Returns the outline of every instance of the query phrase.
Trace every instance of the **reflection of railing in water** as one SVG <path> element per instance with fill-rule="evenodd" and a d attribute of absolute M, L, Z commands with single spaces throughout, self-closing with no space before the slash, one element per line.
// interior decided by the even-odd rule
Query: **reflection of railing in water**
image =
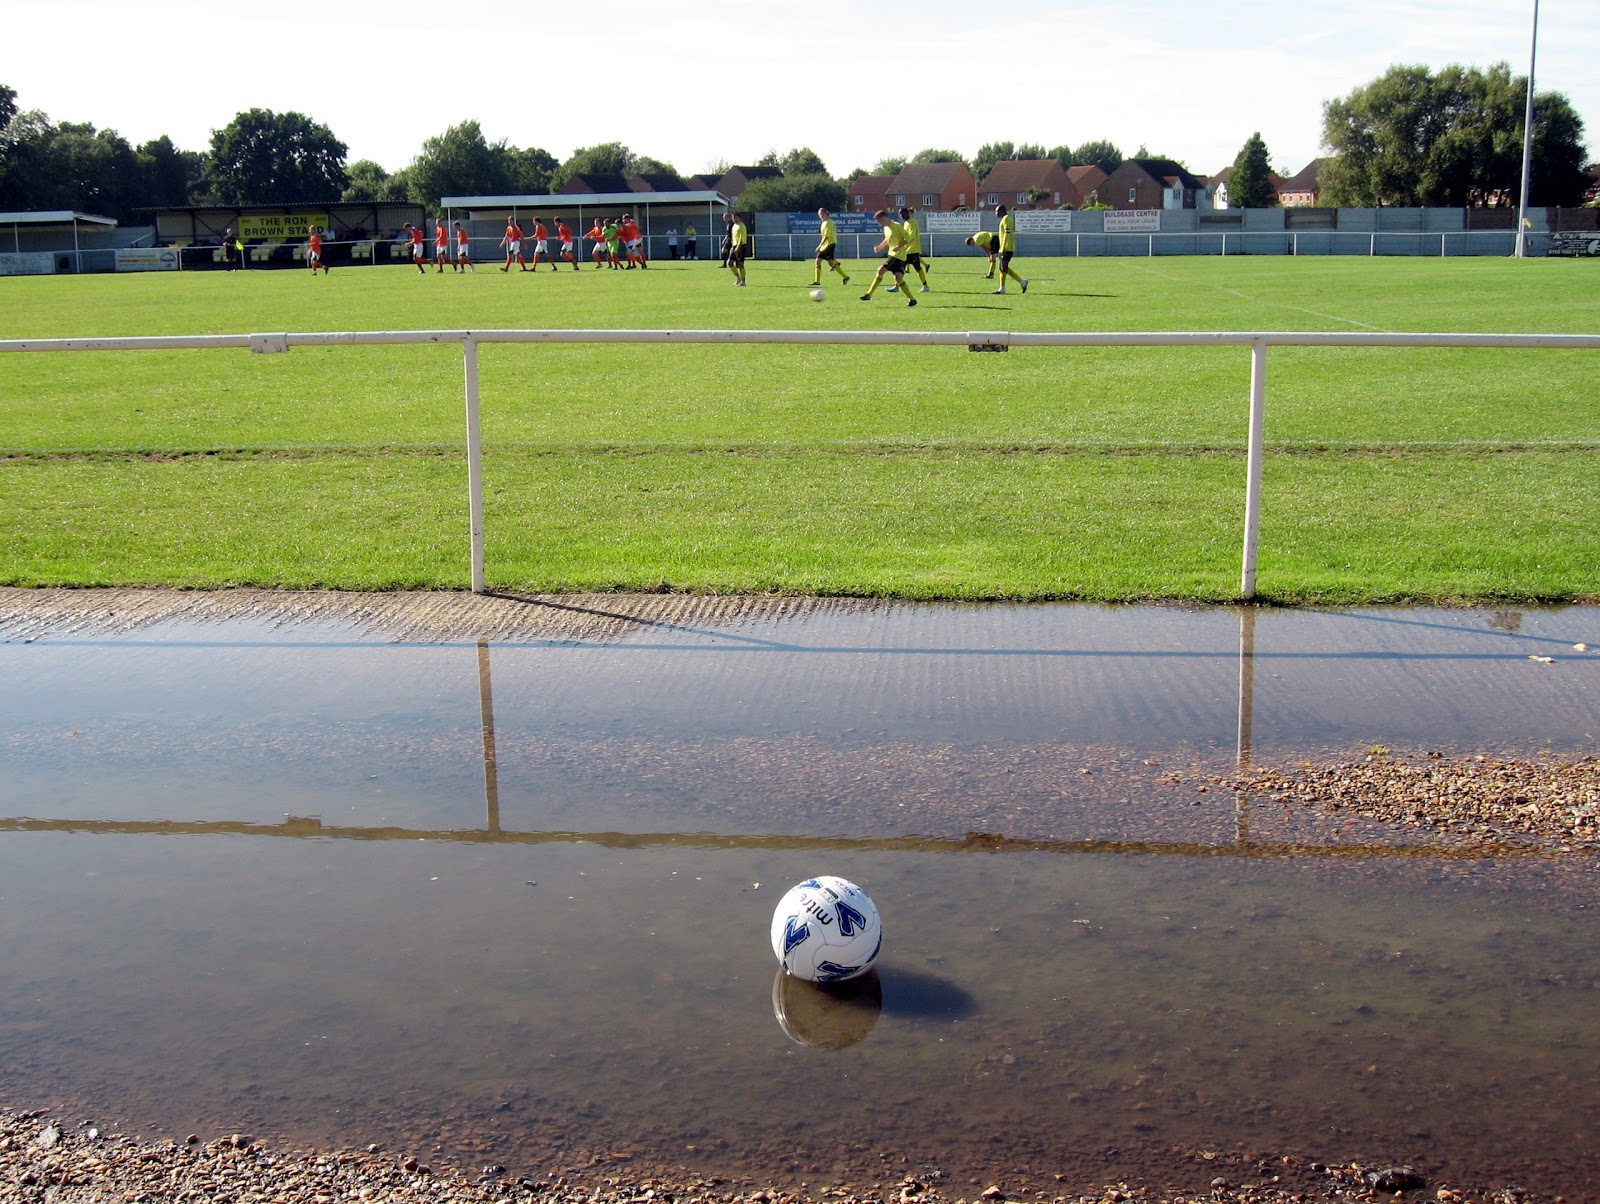
<path fill-rule="evenodd" d="M 475 829 L 416 829 L 397 827 L 327 826 L 320 818 L 287 816 L 281 824 L 265 824 L 249 821 L 89 820 L 0 817 L 0 832 L 71 832 L 95 835 L 243 835 L 309 839 L 438 841 L 460 843 L 550 844 L 591 844 L 628 849 L 675 847 L 722 849 L 953 853 L 969 852 L 1187 856 L 1370 858 L 1412 858 L 1446 860 L 1544 856 L 1538 847 L 1492 842 L 1456 846 L 1355 843 L 1255 842 L 1249 837 L 1249 797 L 1235 792 L 1235 837 L 1232 843 L 1035 839 L 972 831 L 957 839 L 913 835 L 859 838 L 699 833 L 648 833 L 504 830 L 501 825 L 490 644 L 480 639 L 475 645 L 478 684 L 486 825 Z M 1241 771 L 1251 764 L 1256 608 L 1240 607 L 1236 759 Z"/>
<path fill-rule="evenodd" d="M 518 832 L 495 828 L 434 830 L 393 827 L 327 826 L 315 817 L 288 817 L 279 825 L 244 821 L 155 821 L 0 818 L 0 832 L 70 832 L 98 835 L 238 835 L 317 839 L 514 844 L 590 844 L 619 849 L 696 848 L 711 850 L 792 850 L 857 852 L 960 853 L 1024 853 L 1242 857 L 1259 858 L 1319 857 L 1357 859 L 1402 858 L 1445 860 L 1546 856 L 1536 847 L 1494 843 L 1460 846 L 1254 842 L 1245 839 L 1229 844 L 1172 841 L 1034 839 L 976 832 L 955 839 L 911 835 L 861 838 L 762 834 L 581 832 L 575 831 Z"/>

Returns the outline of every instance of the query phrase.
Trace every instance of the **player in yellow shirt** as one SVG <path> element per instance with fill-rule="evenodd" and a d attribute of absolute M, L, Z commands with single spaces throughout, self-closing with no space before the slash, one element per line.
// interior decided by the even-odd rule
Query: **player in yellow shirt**
<path fill-rule="evenodd" d="M 1015 220 L 1004 204 L 997 206 L 996 212 L 999 220 L 997 237 L 1000 280 L 1000 286 L 995 292 L 998 296 L 1006 293 L 1006 279 L 1008 275 L 1019 282 L 1022 293 L 1026 293 L 1028 286 L 1028 280 L 1021 277 L 1010 266 L 1016 245 Z"/>
<path fill-rule="evenodd" d="M 748 232 L 742 217 L 736 214 L 729 214 L 728 247 L 728 267 L 734 273 L 736 287 L 746 287 L 745 260 L 748 251 Z"/>
<path fill-rule="evenodd" d="M 920 280 L 922 293 L 930 292 L 927 282 L 926 268 L 923 262 L 920 227 L 915 216 L 915 210 L 908 206 L 898 210 L 902 225 L 906 233 L 906 248 L 905 261 L 908 267 L 916 272 Z M 891 288 L 887 291 L 896 292 L 896 288 Z"/>
<path fill-rule="evenodd" d="M 842 277 L 842 283 L 848 285 L 849 277 L 835 258 L 837 238 L 836 224 L 826 208 L 818 208 L 817 213 L 820 223 L 819 242 L 815 253 L 813 286 L 820 285 L 822 266 L 825 262 Z"/>
<path fill-rule="evenodd" d="M 875 246 L 874 251 L 887 251 L 887 258 L 877 269 L 867 292 L 861 296 L 861 300 L 870 302 L 885 273 L 893 274 L 896 286 L 903 292 L 909 292 L 904 281 L 906 266 L 903 256 L 906 252 L 907 236 L 904 227 L 893 219 L 886 210 L 879 210 L 873 215 L 884 231 L 884 240 Z M 918 304 L 915 298 L 907 297 L 908 308 Z"/>
<path fill-rule="evenodd" d="M 997 235 L 993 232 L 980 230 L 965 239 L 966 245 L 976 247 L 982 250 L 987 258 L 989 270 L 982 278 L 987 279 L 994 279 Z"/>

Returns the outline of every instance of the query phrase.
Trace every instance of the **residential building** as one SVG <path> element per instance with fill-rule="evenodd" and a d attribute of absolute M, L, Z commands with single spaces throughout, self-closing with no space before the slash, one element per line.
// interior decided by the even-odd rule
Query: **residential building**
<path fill-rule="evenodd" d="M 1304 207 L 1317 205 L 1319 193 L 1318 184 L 1318 176 L 1321 165 L 1327 160 L 1320 158 L 1315 159 L 1294 176 L 1282 182 L 1279 188 L 1280 203 L 1286 207 Z"/>
<path fill-rule="evenodd" d="M 1100 201 L 1117 210 L 1185 209 L 1210 209 L 1211 195 L 1205 182 L 1171 159 L 1128 159 L 1111 173 L 1098 189 Z"/>
<path fill-rule="evenodd" d="M 851 211 L 873 213 L 880 209 L 888 208 L 890 189 L 896 177 L 887 175 L 864 175 L 849 183 L 847 194 L 848 207 Z"/>
<path fill-rule="evenodd" d="M 1065 206 L 1077 209 L 1081 203 L 1081 195 L 1072 183 L 1068 170 L 1055 159 L 1011 160 L 997 162 L 979 186 L 980 205 L 988 209 L 1002 203 L 1011 208 L 1037 208 L 1056 209 Z"/>
<path fill-rule="evenodd" d="M 887 203 L 883 206 L 894 210 L 906 205 L 924 211 L 949 211 L 973 207 L 976 203 L 977 185 L 965 163 L 911 163 L 896 175 L 886 191 Z"/>

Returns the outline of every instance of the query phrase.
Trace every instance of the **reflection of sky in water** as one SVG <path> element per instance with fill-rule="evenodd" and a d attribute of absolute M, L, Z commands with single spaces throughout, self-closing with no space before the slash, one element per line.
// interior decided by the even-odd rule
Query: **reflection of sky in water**
<path fill-rule="evenodd" d="M 302 628 L 163 626 L 136 636 L 0 645 L 6 817 L 32 817 L 76 830 L 0 832 L 0 1073 L 18 1107 L 75 1095 L 182 1130 L 251 1127 L 333 1142 L 485 1140 L 504 1164 L 583 1141 L 756 1167 L 871 1165 L 862 1145 L 973 1172 L 1022 1161 L 1050 1170 L 1089 1150 L 1229 1147 L 1237 1140 L 1334 1159 L 1422 1157 L 1465 1173 L 1544 1162 L 1570 1198 L 1594 1192 L 1600 1028 L 1591 872 L 1539 857 L 1489 862 L 1414 855 L 1321 856 L 1321 840 L 1266 808 L 1241 820 L 1233 800 L 1163 783 L 1165 767 L 1230 763 L 1246 730 L 1257 760 L 1368 744 L 1593 750 L 1599 667 L 1569 648 L 1596 635 L 1594 610 L 1525 611 L 1518 620 L 1442 612 L 1261 613 L 1242 680 L 1239 619 L 1230 611 L 913 607 L 726 631 L 655 629 L 606 645 L 393 645 Z M 885 916 L 880 1012 L 822 1052 L 790 1038 L 777 1019 L 767 924 L 780 891 L 818 871 L 866 885 Z M 797 1136 L 794 1100 L 827 1100 Z M 1140 842 L 1141 854 L 1099 852 L 1095 841 Z M 471 829 L 513 834 L 504 844 L 462 840 Z"/>

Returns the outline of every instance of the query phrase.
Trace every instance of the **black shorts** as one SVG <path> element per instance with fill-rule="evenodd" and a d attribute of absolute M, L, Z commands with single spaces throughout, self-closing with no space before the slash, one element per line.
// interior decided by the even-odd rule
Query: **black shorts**
<path fill-rule="evenodd" d="M 835 257 L 836 244 L 829 244 L 824 247 L 819 248 L 815 254 L 815 258 L 820 261 L 833 261 Z"/>
<path fill-rule="evenodd" d="M 904 260 L 896 257 L 888 257 L 883 266 L 886 271 L 893 274 L 898 275 L 902 274 L 905 270 L 907 265 Z"/>
<path fill-rule="evenodd" d="M 905 256 L 905 262 L 909 267 L 916 268 L 922 265 L 922 257 L 919 252 Z"/>
<path fill-rule="evenodd" d="M 740 246 L 730 248 L 728 255 L 731 262 L 743 263 L 748 256 L 749 252 L 747 246 Z"/>
<path fill-rule="evenodd" d="M 1013 251 L 999 251 L 998 257 L 1002 270 L 1008 267 L 1011 261 L 1013 255 Z"/>

